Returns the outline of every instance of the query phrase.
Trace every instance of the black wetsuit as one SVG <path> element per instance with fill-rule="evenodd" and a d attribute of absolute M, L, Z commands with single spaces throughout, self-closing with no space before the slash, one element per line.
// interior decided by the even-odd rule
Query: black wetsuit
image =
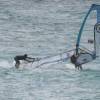
<path fill-rule="evenodd" d="M 20 60 L 25 60 L 26 58 L 26 56 L 22 55 L 24 56 L 17 56 L 13 59 L 15 59 L 15 61 Z"/>
<path fill-rule="evenodd" d="M 71 62 L 74 64 L 76 64 L 76 60 L 77 58 L 74 54 L 71 58 Z"/>
<path fill-rule="evenodd" d="M 77 64 L 77 60 L 78 56 L 77 58 L 74 54 L 71 58 L 71 62 L 76 66 L 74 67 L 79 69 L 77 70 L 81 69 L 82 71 L 82 66 Z"/>
<path fill-rule="evenodd" d="M 25 60 L 27 57 L 27 55 L 21 55 L 23 56 L 18 56 L 14 57 L 14 59 L 16 62 L 15 66 L 18 67 L 19 67 L 20 63 L 20 60 Z"/>

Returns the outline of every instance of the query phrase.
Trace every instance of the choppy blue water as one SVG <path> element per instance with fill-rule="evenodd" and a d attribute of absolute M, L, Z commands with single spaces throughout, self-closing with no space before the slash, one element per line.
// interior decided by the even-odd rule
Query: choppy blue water
<path fill-rule="evenodd" d="M 80 27 L 81 22 L 92 3 L 100 4 L 100 0 L 0 0 L 0 100 L 100 100 L 100 63 L 93 62 L 89 65 L 91 67 L 90 68 L 82 71 L 78 71 L 73 69 L 70 69 L 71 65 L 70 64 L 66 65 L 70 68 L 68 69 L 67 69 L 65 64 L 60 63 L 46 66 L 43 66 L 39 68 L 20 69 L 18 70 L 14 68 L 12 68 L 13 57 L 18 54 L 22 54 L 27 53 L 31 56 L 40 57 L 51 55 L 69 50 L 71 47 L 75 45 L 77 34 Z M 87 67 L 87 65 L 84 66 Z M 95 68 L 97 69 L 92 69 Z"/>

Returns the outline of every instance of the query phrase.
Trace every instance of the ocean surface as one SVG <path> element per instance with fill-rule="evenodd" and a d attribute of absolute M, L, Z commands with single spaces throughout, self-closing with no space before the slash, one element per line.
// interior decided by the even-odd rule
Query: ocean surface
<path fill-rule="evenodd" d="M 67 51 L 75 47 L 76 40 L 79 29 L 85 15 L 90 7 L 92 3 L 100 4 L 100 0 L 0 0 L 0 100 L 100 100 L 100 59 L 97 60 L 83 66 L 83 71 L 79 71 L 74 69 L 72 65 L 66 61 L 67 62 L 61 63 L 61 62 L 54 64 L 40 66 L 39 68 L 32 68 L 27 66 L 27 68 L 18 69 L 14 68 L 13 64 L 13 60 L 14 56 L 18 55 L 22 55 L 26 53 L 30 56 L 35 57 L 44 57 Z M 88 36 L 91 33 L 89 32 Z"/>

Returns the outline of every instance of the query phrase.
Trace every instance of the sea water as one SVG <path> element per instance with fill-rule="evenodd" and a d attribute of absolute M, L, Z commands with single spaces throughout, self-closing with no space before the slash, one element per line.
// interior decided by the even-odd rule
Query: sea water
<path fill-rule="evenodd" d="M 100 4 L 100 0 L 0 0 L 0 100 L 100 100 L 100 64 L 99 60 L 89 63 L 88 65 L 84 65 L 83 71 L 79 71 L 74 69 L 73 65 L 67 62 L 61 63 L 61 62 L 54 64 L 40 66 L 39 68 L 24 67 L 21 69 L 15 69 L 13 65 L 13 58 L 17 55 L 21 55 L 26 53 L 30 56 L 35 57 L 44 57 L 57 54 L 57 53 L 64 52 L 70 49 L 75 47 L 76 40 L 79 28 L 85 15 L 90 7 L 92 3 Z"/>

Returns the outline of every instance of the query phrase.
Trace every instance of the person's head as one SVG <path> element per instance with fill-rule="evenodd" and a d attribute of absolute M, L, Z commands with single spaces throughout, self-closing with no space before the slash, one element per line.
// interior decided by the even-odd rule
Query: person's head
<path fill-rule="evenodd" d="M 25 59 L 27 56 L 27 54 L 24 54 Z"/>

